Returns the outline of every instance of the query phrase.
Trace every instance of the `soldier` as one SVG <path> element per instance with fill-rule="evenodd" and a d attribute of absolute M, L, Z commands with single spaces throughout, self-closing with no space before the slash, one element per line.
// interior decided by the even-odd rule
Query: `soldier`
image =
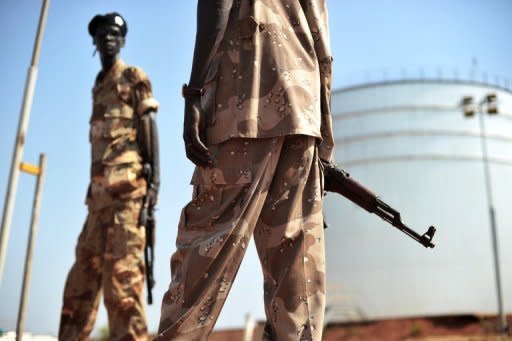
<path fill-rule="evenodd" d="M 68 275 L 65 287 L 59 331 L 59 340 L 74 341 L 87 339 L 93 328 L 102 290 L 108 315 L 110 340 L 147 340 L 147 328 L 142 294 L 144 283 L 144 265 L 142 255 L 146 240 L 145 228 L 139 222 L 143 201 L 152 205 L 156 203 L 159 186 L 158 142 L 155 115 L 159 105 L 152 95 L 150 80 L 140 68 L 127 65 L 120 59 L 120 50 L 124 46 L 127 29 L 126 21 L 117 12 L 96 16 L 90 21 L 88 29 L 100 58 L 102 69 L 97 75 L 93 90 L 93 108 L 90 120 L 90 138 L 92 154 L 91 179 L 87 195 L 88 215 L 76 247 L 76 259 Z M 147 176 L 142 169 L 150 169 L 151 176 Z"/>
<path fill-rule="evenodd" d="M 254 236 L 264 276 L 264 300 L 267 319 L 264 338 L 268 340 L 321 340 L 325 303 L 325 273 L 322 206 L 323 196 L 322 171 L 318 160 L 331 161 L 333 149 L 330 108 L 331 61 L 325 0 L 198 0 L 196 40 L 190 82 L 182 88 L 185 99 L 184 138 L 187 156 L 196 166 L 192 179 L 194 197 L 182 210 L 177 237 L 177 250 L 171 258 L 172 281 L 163 298 L 158 340 L 206 340 L 214 325 L 230 289 L 250 239 Z"/>

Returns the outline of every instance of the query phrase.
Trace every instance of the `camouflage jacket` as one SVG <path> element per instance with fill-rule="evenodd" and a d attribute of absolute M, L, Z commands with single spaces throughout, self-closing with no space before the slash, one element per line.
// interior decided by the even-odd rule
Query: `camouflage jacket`
<path fill-rule="evenodd" d="M 322 140 L 319 150 L 320 158 L 331 160 L 333 145 L 331 115 L 329 105 L 322 105 L 322 95 L 325 103 L 329 104 L 331 81 L 331 54 L 329 41 L 328 22 L 325 0 L 237 0 L 234 4 L 223 39 L 212 63 L 209 68 L 202 98 L 202 108 L 207 114 L 207 135 L 208 143 L 219 143 L 233 137 L 272 137 L 293 134 L 303 134 L 317 137 Z"/>
<path fill-rule="evenodd" d="M 124 199 L 137 198 L 146 194 L 146 183 L 142 175 L 142 161 L 141 152 L 137 142 L 137 130 L 140 116 L 150 111 L 157 112 L 159 104 L 152 95 L 150 82 L 146 74 L 139 68 L 127 65 L 119 59 L 105 75 L 99 74 L 92 92 L 93 98 L 93 110 L 90 122 L 90 136 L 92 161 L 91 168 L 91 182 L 88 193 L 88 205 L 98 209 L 107 206 L 114 199 Z"/>

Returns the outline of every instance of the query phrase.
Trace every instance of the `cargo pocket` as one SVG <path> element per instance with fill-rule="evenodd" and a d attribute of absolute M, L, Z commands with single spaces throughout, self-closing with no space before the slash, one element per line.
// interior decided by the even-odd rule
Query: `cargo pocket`
<path fill-rule="evenodd" d="M 111 165 L 105 166 L 105 175 L 106 183 L 108 191 L 112 194 L 118 194 L 130 192 L 138 188 L 138 176 L 139 170 L 131 163 L 123 163 L 121 164 Z"/>
<path fill-rule="evenodd" d="M 121 258 L 133 256 L 137 259 L 143 249 L 145 240 L 145 229 L 140 227 L 138 224 L 138 218 L 140 213 L 141 205 L 141 201 L 130 201 L 126 204 L 121 205 L 118 207 L 114 207 L 114 235 L 112 239 L 115 241 L 112 247 L 112 254 L 114 258 Z"/>
<path fill-rule="evenodd" d="M 126 103 L 130 103 L 132 94 L 131 90 L 132 86 L 129 82 L 125 81 L 122 81 L 116 84 L 116 92 L 118 97 L 122 102 Z"/>
<path fill-rule="evenodd" d="M 238 171 L 239 177 L 233 177 L 225 176 L 225 173 L 236 173 L 236 171 L 216 168 L 205 168 L 197 167 L 192 178 L 191 182 L 194 186 L 194 192 L 192 200 L 183 208 L 181 218 L 180 229 L 185 229 L 213 231 L 220 230 L 229 225 L 233 219 L 240 211 L 245 191 L 252 181 L 252 173 L 249 171 L 242 172 Z"/>

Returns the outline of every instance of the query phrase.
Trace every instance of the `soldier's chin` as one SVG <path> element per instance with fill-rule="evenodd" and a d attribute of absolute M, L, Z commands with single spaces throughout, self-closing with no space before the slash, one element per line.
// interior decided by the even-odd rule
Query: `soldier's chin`
<path fill-rule="evenodd" d="M 117 55 L 119 52 L 119 50 L 115 48 L 103 48 L 99 51 L 102 56 L 104 56 L 111 57 Z"/>

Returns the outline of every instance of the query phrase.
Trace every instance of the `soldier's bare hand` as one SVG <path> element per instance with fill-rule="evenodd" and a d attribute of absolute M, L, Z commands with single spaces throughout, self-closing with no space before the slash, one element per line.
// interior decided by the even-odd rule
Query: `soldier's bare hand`
<path fill-rule="evenodd" d="M 206 129 L 204 113 L 200 110 L 200 103 L 198 98 L 187 98 L 185 101 L 184 126 L 183 133 L 183 139 L 185 144 L 186 154 L 188 159 L 198 166 L 205 167 L 209 167 L 213 166 L 213 160 L 209 151 L 204 142 L 206 141 Z"/>

